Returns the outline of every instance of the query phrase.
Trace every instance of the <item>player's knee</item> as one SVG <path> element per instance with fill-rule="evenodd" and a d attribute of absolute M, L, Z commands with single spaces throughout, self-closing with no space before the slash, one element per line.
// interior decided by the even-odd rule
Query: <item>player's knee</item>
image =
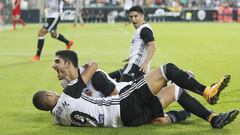
<path fill-rule="evenodd" d="M 168 63 L 162 66 L 162 71 L 165 79 L 167 80 L 171 80 L 174 76 L 174 72 L 178 70 L 178 68 L 175 64 L 171 63 Z"/>
<path fill-rule="evenodd" d="M 43 29 L 39 30 L 38 35 L 38 37 L 44 37 L 48 31 L 42 28 Z"/>
<path fill-rule="evenodd" d="M 175 92 L 174 97 L 175 95 L 175 101 L 178 101 L 184 91 L 184 89 L 179 87 L 180 86 L 175 85 Z"/>
<path fill-rule="evenodd" d="M 38 33 L 38 37 L 42 37 L 44 35 L 42 31 L 39 31 Z"/>
<path fill-rule="evenodd" d="M 125 82 L 134 81 L 134 77 L 132 75 L 128 74 L 123 74 L 120 79 L 119 81 L 121 82 Z"/>

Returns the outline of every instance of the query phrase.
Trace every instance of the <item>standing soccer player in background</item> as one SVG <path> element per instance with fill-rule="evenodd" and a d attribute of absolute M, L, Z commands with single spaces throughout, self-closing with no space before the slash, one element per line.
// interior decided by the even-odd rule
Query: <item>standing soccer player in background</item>
<path fill-rule="evenodd" d="M 25 26 L 25 22 L 24 21 L 21 17 L 21 9 L 20 4 L 21 6 L 21 0 L 13 0 L 13 3 L 12 16 L 13 29 L 15 30 L 16 28 L 16 23 L 18 22 L 24 26 Z"/>
<path fill-rule="evenodd" d="M 133 80 L 139 77 L 148 72 L 150 68 L 150 64 L 152 57 L 154 54 L 156 47 L 154 40 L 154 37 L 152 29 L 149 24 L 145 23 L 144 18 L 144 11 L 142 7 L 138 6 L 133 6 L 133 7 L 129 9 L 129 17 L 136 30 L 135 31 L 131 42 L 129 58 L 127 59 L 128 63 L 124 68 L 110 73 L 109 74 L 111 78 L 121 81 L 126 82 Z"/>
<path fill-rule="evenodd" d="M 84 25 L 83 16 L 82 18 L 83 8 L 83 0 L 76 0 L 74 4 L 73 2 L 74 7 L 76 8 L 75 12 L 75 16 L 74 20 L 73 27 L 77 27 L 76 26 L 78 22 L 79 19 L 80 22 L 82 27 Z"/>
<path fill-rule="evenodd" d="M 36 55 L 32 57 L 32 61 L 39 61 L 40 59 L 41 54 L 43 46 L 44 46 L 44 37 L 49 31 L 50 33 L 52 38 L 58 39 L 60 41 L 65 43 L 66 45 L 66 49 L 70 49 L 73 44 L 73 41 L 70 41 L 66 39 L 63 35 L 57 32 L 57 26 L 60 20 L 60 15 L 62 14 L 63 10 L 63 0 L 49 0 L 45 0 L 45 3 L 47 11 L 47 16 L 46 14 L 47 21 L 41 29 L 39 30 L 38 34 L 37 51 Z M 65 0 L 64 0 L 65 2 L 69 2 Z"/>

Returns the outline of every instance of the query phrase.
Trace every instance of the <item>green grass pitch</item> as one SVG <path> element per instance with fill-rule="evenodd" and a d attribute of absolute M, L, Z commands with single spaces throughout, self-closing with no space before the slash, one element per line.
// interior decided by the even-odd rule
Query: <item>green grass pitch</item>
<path fill-rule="evenodd" d="M 18 25 L 17 30 L 10 30 L 0 32 L 0 98 L 0 135 L 91 135 L 95 134 L 102 135 L 110 134 L 113 135 L 122 134 L 141 135 L 150 134 L 154 135 L 159 134 L 170 135 L 174 134 L 199 135 L 236 135 L 240 133 L 240 116 L 231 124 L 220 130 L 211 129 L 210 124 L 195 116 L 182 123 L 171 125 L 147 125 L 139 127 L 114 129 L 106 128 L 99 129 L 95 128 L 62 127 L 54 125 L 50 113 L 40 111 L 34 108 L 32 104 L 32 96 L 35 91 L 42 89 L 51 89 L 60 92 L 62 91 L 60 83 L 57 79 L 55 71 L 51 67 L 53 63 L 55 50 L 65 49 L 65 45 L 47 35 L 45 38 L 45 44 L 40 62 L 31 62 L 30 60 L 36 51 L 37 33 L 42 24 L 29 25 L 25 29 Z M 151 23 L 155 34 L 157 49 L 152 61 L 152 68 L 156 68 L 160 65 L 168 62 L 172 62 L 185 69 L 192 70 L 195 74 L 197 79 L 206 85 L 210 85 L 221 77 L 226 74 L 232 74 L 232 79 L 228 87 L 222 93 L 218 104 L 212 106 L 207 104 L 203 98 L 195 94 L 191 94 L 201 101 L 207 108 L 220 112 L 224 112 L 236 108 L 240 110 L 240 25 L 235 23 Z M 126 26 L 122 23 L 116 24 L 87 24 L 82 27 L 80 25 L 74 28 L 71 24 L 66 24 L 60 23 L 58 31 L 70 39 L 74 40 L 75 45 L 71 48 L 79 54 L 79 62 L 82 64 L 93 60 L 99 63 L 99 67 L 109 72 L 114 70 L 123 66 L 122 60 L 128 57 L 130 43 L 134 28 L 130 25 Z M 182 109 L 179 105 L 174 103 L 167 109 Z"/>

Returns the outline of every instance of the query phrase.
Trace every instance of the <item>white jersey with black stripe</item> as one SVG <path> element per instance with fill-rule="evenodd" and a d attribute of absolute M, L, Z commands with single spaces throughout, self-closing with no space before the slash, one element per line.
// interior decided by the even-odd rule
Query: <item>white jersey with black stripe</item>
<path fill-rule="evenodd" d="M 152 29 L 149 24 L 146 23 L 142 25 L 135 30 L 132 40 L 130 48 L 129 61 L 129 63 L 139 65 L 141 65 L 144 61 L 147 55 L 147 48 L 145 43 L 141 37 L 140 35 L 143 28 L 147 27 L 147 29 L 148 27 L 151 31 Z M 150 65 L 150 61 L 148 66 L 149 67 Z"/>
<path fill-rule="evenodd" d="M 120 114 L 120 104 L 119 97 L 118 95 L 110 97 L 102 98 L 97 98 L 86 96 L 83 92 L 80 98 L 74 98 L 64 93 L 63 92 L 61 96 L 58 101 L 58 102 L 52 111 L 52 113 L 54 117 L 55 123 L 59 124 L 60 125 L 66 125 L 68 126 L 73 125 L 77 126 L 104 127 L 121 127 L 122 125 Z"/>
<path fill-rule="evenodd" d="M 62 14 L 63 10 L 63 4 L 64 4 L 62 0 L 45 0 L 45 4 L 47 8 L 47 12 L 46 17 L 49 18 L 54 18 L 58 17 Z"/>

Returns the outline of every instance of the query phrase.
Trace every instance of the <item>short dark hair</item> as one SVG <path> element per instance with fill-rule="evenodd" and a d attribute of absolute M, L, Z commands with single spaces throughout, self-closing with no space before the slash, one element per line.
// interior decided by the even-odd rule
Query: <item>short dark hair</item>
<path fill-rule="evenodd" d="M 77 55 L 74 51 L 68 50 L 60 50 L 58 51 L 57 51 L 55 55 L 58 56 L 60 56 L 65 62 L 70 61 L 71 61 L 71 62 L 75 68 L 78 68 L 78 59 Z"/>
<path fill-rule="evenodd" d="M 48 111 L 52 109 L 50 105 L 48 104 L 48 100 L 47 91 L 43 90 L 36 92 L 33 97 L 32 100 L 33 105 L 38 109 L 40 110 L 47 111 Z"/>
<path fill-rule="evenodd" d="M 134 6 L 129 9 L 129 13 L 133 11 L 143 14 L 144 14 L 144 9 L 140 6 L 136 5 L 138 6 Z"/>

